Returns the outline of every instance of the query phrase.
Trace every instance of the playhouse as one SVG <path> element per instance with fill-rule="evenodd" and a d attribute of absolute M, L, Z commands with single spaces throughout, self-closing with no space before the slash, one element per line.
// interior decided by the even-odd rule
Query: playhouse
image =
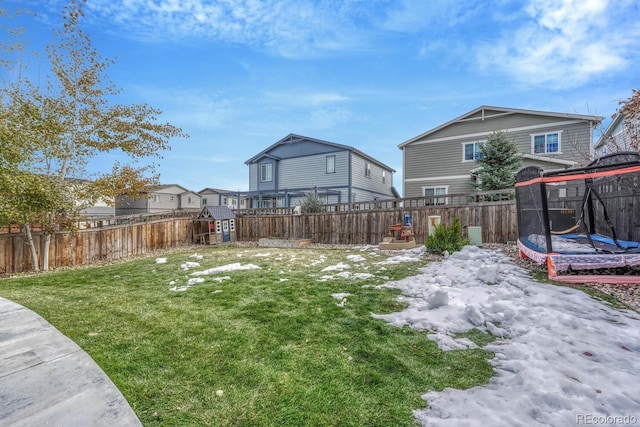
<path fill-rule="evenodd" d="M 622 152 L 608 155 L 595 160 L 586 167 L 545 173 L 538 166 L 528 166 L 519 171 L 515 180 L 518 230 L 518 246 L 521 256 L 529 258 L 539 263 L 547 263 L 549 277 L 555 280 L 570 282 L 640 283 L 640 152 Z"/>
<path fill-rule="evenodd" d="M 237 241 L 236 225 L 235 221 L 236 217 L 235 213 L 227 206 L 205 206 L 197 217 L 193 222 L 193 241 L 197 243 L 213 245 Z"/>

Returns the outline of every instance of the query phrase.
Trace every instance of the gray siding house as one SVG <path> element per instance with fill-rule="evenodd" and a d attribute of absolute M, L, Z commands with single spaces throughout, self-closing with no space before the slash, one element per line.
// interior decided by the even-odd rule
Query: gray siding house
<path fill-rule="evenodd" d="M 299 205 L 309 192 L 317 194 L 325 204 L 359 202 L 400 197 L 393 186 L 393 174 L 395 170 L 353 147 L 298 135 L 290 134 L 245 162 L 249 167 L 249 185 L 250 207 L 287 207 Z"/>
<path fill-rule="evenodd" d="M 403 197 L 418 197 L 473 192 L 478 166 L 475 160 L 479 152 L 478 147 L 493 131 L 505 131 L 514 139 L 523 158 L 523 166 L 536 165 L 548 171 L 587 165 L 593 157 L 593 129 L 604 117 L 486 106 L 481 106 L 463 115 L 400 144 L 403 158 Z M 447 199 L 435 198 L 436 202 Z"/>
<path fill-rule="evenodd" d="M 598 140 L 595 146 L 595 155 L 598 157 L 615 152 L 626 151 L 638 151 L 640 148 L 640 124 L 637 119 L 634 121 L 625 121 L 625 115 L 618 113 L 613 118 L 610 124 Z"/>
<path fill-rule="evenodd" d="M 117 197 L 116 204 L 115 215 L 128 215 L 148 213 L 155 213 L 178 210 L 200 209 L 200 195 L 176 184 L 159 185 L 153 189 L 144 197 L 135 199 L 130 197 Z"/>

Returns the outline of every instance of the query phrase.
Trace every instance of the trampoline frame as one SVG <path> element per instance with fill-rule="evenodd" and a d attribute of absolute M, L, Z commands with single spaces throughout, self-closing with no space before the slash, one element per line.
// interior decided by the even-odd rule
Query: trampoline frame
<path fill-rule="evenodd" d="M 586 167 L 554 172 L 544 173 L 541 168 L 534 166 L 523 168 L 518 174 L 516 186 L 516 200 L 519 222 L 525 217 L 525 210 L 538 212 L 533 222 L 533 228 L 543 225 L 539 235 L 543 236 L 547 247 L 541 247 L 519 233 L 517 243 L 520 256 L 541 264 L 546 263 L 549 278 L 556 281 L 578 283 L 640 284 L 640 276 L 633 275 L 597 274 L 565 274 L 570 271 L 583 271 L 596 269 L 640 266 L 640 245 L 634 234 L 632 242 L 619 240 L 616 235 L 616 223 L 608 217 L 607 206 L 594 187 L 593 180 L 622 176 L 640 177 L 640 152 L 625 152 L 612 154 L 596 160 Z M 585 233 L 579 236 L 588 240 L 596 253 L 584 253 L 554 250 L 552 236 L 562 237 L 562 233 L 552 231 L 549 216 L 547 184 L 568 183 L 584 183 L 583 203 L 580 207 L 580 219 L 575 227 L 569 228 L 572 232 L 579 228 L 585 228 Z M 592 234 L 594 228 L 594 203 L 599 203 L 599 220 L 608 224 L 610 236 L 601 236 L 611 242 L 614 249 L 606 251 L 597 247 L 595 242 L 600 242 L 602 237 Z M 527 187 L 531 189 L 527 200 L 530 204 L 523 206 L 519 193 Z M 631 204 L 635 210 L 640 204 L 640 196 L 636 197 L 635 192 L 631 193 Z M 615 162 L 617 156 L 626 160 L 619 162 Z M 639 217 L 632 221 L 640 221 Z M 575 208 L 576 216 L 579 210 Z M 562 201 L 558 199 L 551 202 Z M 531 202 L 535 207 L 531 208 Z"/>

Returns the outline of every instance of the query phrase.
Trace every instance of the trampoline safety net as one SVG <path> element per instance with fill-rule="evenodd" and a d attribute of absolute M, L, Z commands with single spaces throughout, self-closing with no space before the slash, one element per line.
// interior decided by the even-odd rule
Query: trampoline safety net
<path fill-rule="evenodd" d="M 518 245 L 531 258 L 543 262 L 550 254 L 559 255 L 612 255 L 625 256 L 623 263 L 640 263 L 640 152 L 621 152 L 604 156 L 595 160 L 585 167 L 545 173 L 538 166 L 529 166 L 520 170 L 515 179 L 518 231 Z M 604 258 L 592 257 L 585 268 L 597 268 L 598 263 L 607 262 Z"/>

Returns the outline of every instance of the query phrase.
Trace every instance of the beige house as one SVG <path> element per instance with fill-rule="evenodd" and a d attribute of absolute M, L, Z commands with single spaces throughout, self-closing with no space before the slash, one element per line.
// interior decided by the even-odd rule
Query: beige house
<path fill-rule="evenodd" d="M 240 196 L 235 192 L 227 190 L 206 187 L 198 192 L 201 198 L 201 207 L 210 206 L 226 206 L 232 209 L 244 209 L 248 207 L 247 200 L 249 198 Z"/>
<path fill-rule="evenodd" d="M 149 213 L 155 213 L 180 210 L 200 210 L 200 195 L 181 186 L 176 184 L 168 184 L 156 187 L 143 197 L 135 199 L 130 197 L 123 196 L 116 198 L 115 215 L 129 215 Z"/>

